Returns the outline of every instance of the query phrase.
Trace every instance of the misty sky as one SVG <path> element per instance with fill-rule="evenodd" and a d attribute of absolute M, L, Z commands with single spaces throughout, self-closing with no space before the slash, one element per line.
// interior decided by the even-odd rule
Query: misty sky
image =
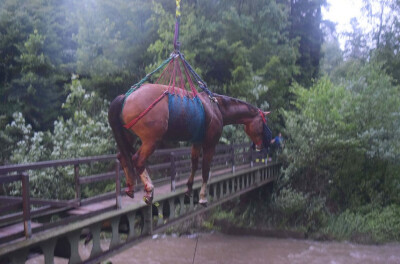
<path fill-rule="evenodd" d="M 350 22 L 351 18 L 356 17 L 358 20 L 361 26 L 367 27 L 367 22 L 365 18 L 363 18 L 361 10 L 362 6 L 362 0 L 328 0 L 328 4 L 329 4 L 328 8 L 323 8 L 323 18 L 337 23 L 336 30 L 339 35 L 339 41 L 342 48 L 344 47 L 345 41 L 344 37 L 340 37 L 341 33 L 351 30 Z"/>

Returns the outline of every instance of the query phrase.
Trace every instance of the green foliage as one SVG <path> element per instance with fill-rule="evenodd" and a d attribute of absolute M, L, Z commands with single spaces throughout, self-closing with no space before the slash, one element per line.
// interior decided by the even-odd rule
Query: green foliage
<path fill-rule="evenodd" d="M 345 102 L 349 97 L 345 95 L 350 93 L 341 86 L 334 86 L 326 78 L 318 82 L 309 90 L 296 86 L 291 90 L 296 94 L 297 100 L 293 103 L 302 112 L 284 112 L 286 123 L 286 127 L 287 133 L 290 138 L 286 143 L 284 152 L 288 163 L 282 183 L 283 185 L 291 183 L 300 190 L 317 194 L 325 194 L 327 185 L 332 178 L 333 171 L 324 167 L 328 164 L 336 157 L 341 157 L 342 149 L 357 143 L 351 140 L 352 127 L 347 121 L 348 110 Z"/>
<path fill-rule="evenodd" d="M 31 125 L 26 123 L 24 118 L 21 113 L 14 113 L 13 117 L 14 121 L 10 124 L 6 126 L 6 133 L 12 135 L 19 134 L 19 137 L 14 137 L 15 141 L 14 144 L 18 147 L 14 147 L 12 153 L 10 160 L 13 163 L 27 163 L 39 161 L 48 160 L 50 154 L 49 150 L 46 145 L 50 143 L 50 136 L 49 132 L 34 132 Z"/>
<path fill-rule="evenodd" d="M 0 16 L 0 31 L 2 41 L 0 45 L 2 66 L 0 81 L 0 93 L 2 102 L 7 110 L 1 112 L 6 114 L 7 121 L 10 121 L 12 113 L 17 111 L 22 113 L 35 130 L 45 130 L 50 127 L 57 116 L 61 114 L 60 107 L 63 95 L 63 84 L 69 81 L 62 67 L 70 61 L 64 56 L 66 47 L 71 42 L 64 38 L 69 25 L 64 19 L 66 14 L 61 9 L 66 8 L 65 4 L 57 4 L 50 1 L 35 0 L 31 1 L 22 0 L 18 1 L 11 1 L 7 0 L 2 2 L 3 7 Z"/>
<path fill-rule="evenodd" d="M 292 224 L 296 225 L 296 223 L 300 216 L 306 210 L 307 197 L 305 194 L 289 189 L 282 189 L 279 194 L 273 201 L 272 207 L 274 210 L 276 212 L 282 216 L 284 216 L 284 219 Z M 282 226 L 286 226 L 288 224 L 282 221 Z"/>
<path fill-rule="evenodd" d="M 359 69 L 353 69 L 347 72 L 349 76 L 346 82 L 341 85 L 335 85 L 326 79 L 320 80 L 309 90 L 296 86 L 292 89 L 297 99 L 293 102 L 298 111 L 285 112 L 287 132 L 290 138 L 287 142 L 285 152 L 288 164 L 283 178 L 280 184 L 293 186 L 297 189 L 313 195 L 321 195 L 328 198 L 328 204 L 334 209 L 338 207 L 357 207 L 371 202 L 380 205 L 389 204 L 398 200 L 398 196 L 393 194 L 399 191 L 398 178 L 398 139 L 400 135 L 398 130 L 399 114 L 399 87 L 393 85 L 390 78 L 382 70 L 378 65 L 369 64 Z"/>
<path fill-rule="evenodd" d="M 54 132 L 36 132 L 32 130 L 32 126 L 26 123 L 21 113 L 14 113 L 14 121 L 7 125 L 4 133 L 10 140 L 9 146 L 12 146 L 10 161 L 12 163 L 28 163 L 46 160 L 53 160 L 100 155 L 115 152 L 115 145 L 107 119 L 108 102 L 99 98 L 95 92 L 87 93 L 82 87 L 78 79 L 73 79 L 71 84 L 68 88 L 69 94 L 63 106 L 70 113 L 71 118 L 65 120 L 61 117 L 54 125 Z M 74 197 L 73 181 L 74 177 L 74 168 L 72 166 L 59 168 L 38 170 L 28 172 L 30 176 L 31 190 L 33 196 L 43 198 L 70 199 Z M 87 175 L 108 169 L 109 164 L 99 164 L 94 168 L 87 166 L 81 166 L 80 171 L 80 175 Z M 83 197 L 88 196 L 97 191 L 103 192 L 111 187 L 107 186 L 108 183 L 104 183 L 90 188 L 84 188 L 82 192 Z M 20 189 L 18 185 L 12 185 L 8 192 L 14 196 L 19 193 Z"/>
<path fill-rule="evenodd" d="M 327 226 L 322 231 L 336 238 L 336 239 L 345 240 L 351 240 L 357 242 L 368 243 L 375 242 L 382 243 L 392 241 L 398 241 L 400 238 L 399 233 L 400 235 L 400 207 L 394 204 L 383 208 L 362 208 L 357 211 L 353 211 L 347 210 L 336 216 L 332 217 Z"/>
<path fill-rule="evenodd" d="M 343 51 L 340 49 L 338 40 L 336 38 L 335 40 L 325 41 L 321 48 L 321 52 L 323 53 L 323 57 L 321 61 L 321 68 L 320 70 L 322 75 L 330 76 L 332 79 L 332 77 L 337 69 L 342 65 L 343 61 Z"/>
<path fill-rule="evenodd" d="M 56 90 L 61 88 L 55 85 L 58 77 L 54 70 L 54 66 L 51 62 L 48 56 L 44 55 L 43 50 L 45 41 L 45 37 L 41 35 L 35 30 L 33 34 L 30 34 L 28 39 L 20 49 L 21 52 L 20 59 L 22 78 L 13 81 L 14 88 L 12 94 L 16 96 L 17 102 L 21 104 L 21 108 L 24 115 L 36 128 L 41 127 L 42 124 L 47 128 L 60 113 L 60 100 L 61 92 Z"/>
<path fill-rule="evenodd" d="M 151 12 L 152 2 L 146 1 L 131 1 L 119 0 L 115 1 L 85 2 L 79 1 L 74 2 L 77 12 L 73 15 L 77 22 L 77 32 L 75 32 L 75 39 L 77 43 L 76 56 L 76 71 L 81 77 L 82 84 L 90 91 L 94 90 L 100 93 L 101 97 L 111 100 L 117 95 L 124 92 L 137 80 L 142 78 L 146 74 L 144 66 L 148 63 L 146 59 L 146 50 L 148 46 L 154 38 L 154 25 L 149 19 Z"/>
<path fill-rule="evenodd" d="M 69 88 L 70 92 L 63 106 L 71 114 L 71 118 L 66 120 L 62 118 L 55 122 L 54 135 L 54 145 L 52 155 L 52 159 L 58 158 L 66 158 L 90 156 L 113 152 L 115 148 L 110 127 L 108 123 L 108 101 L 99 98 L 96 92 L 87 93 L 82 87 L 78 79 L 73 79 Z"/>
<path fill-rule="evenodd" d="M 313 197 L 306 193 L 304 193 L 288 188 L 283 188 L 273 196 L 271 203 L 268 208 L 272 213 L 269 220 L 275 227 L 282 228 L 292 228 L 303 229 L 308 232 L 314 232 L 324 225 L 327 219 L 327 216 L 325 208 L 325 199 L 320 197 Z"/>
<path fill-rule="evenodd" d="M 306 87 L 310 86 L 313 80 L 319 77 L 319 73 L 321 53 L 321 48 L 323 40 L 323 33 L 321 28 L 322 16 L 321 9 L 323 5 L 326 5 L 326 0 L 297 1 L 291 0 L 290 3 L 291 13 L 290 18 L 291 22 L 290 27 L 290 39 L 299 39 L 299 51 L 300 55 L 296 63 L 300 67 L 300 71 L 296 74 L 295 79 L 297 82 Z"/>

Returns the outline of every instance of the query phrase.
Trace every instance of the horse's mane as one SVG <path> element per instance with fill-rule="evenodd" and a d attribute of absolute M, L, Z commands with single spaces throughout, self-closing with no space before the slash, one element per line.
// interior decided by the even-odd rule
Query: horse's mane
<path fill-rule="evenodd" d="M 242 100 L 235 98 L 224 95 L 216 94 L 214 92 L 214 96 L 221 99 L 222 100 L 218 100 L 220 105 L 221 102 L 222 104 L 226 105 L 233 102 L 234 103 L 247 106 L 249 110 L 249 111 L 253 111 L 257 113 L 258 112 L 258 108 Z"/>

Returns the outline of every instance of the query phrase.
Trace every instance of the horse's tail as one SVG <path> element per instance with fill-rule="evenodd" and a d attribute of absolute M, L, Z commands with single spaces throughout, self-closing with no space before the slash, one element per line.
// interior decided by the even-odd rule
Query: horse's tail
<path fill-rule="evenodd" d="M 121 118 L 121 114 L 122 108 L 124 103 L 125 95 L 119 95 L 114 99 L 110 105 L 108 113 L 108 120 L 113 132 L 114 137 L 115 139 L 120 153 L 123 157 L 125 162 L 121 162 L 123 166 L 126 164 L 127 168 L 129 172 L 130 176 L 126 175 L 126 177 L 131 177 L 132 182 L 135 176 L 133 163 L 132 162 L 132 156 L 135 152 L 133 147 L 133 143 L 135 142 L 137 137 L 132 134 L 124 128 Z"/>

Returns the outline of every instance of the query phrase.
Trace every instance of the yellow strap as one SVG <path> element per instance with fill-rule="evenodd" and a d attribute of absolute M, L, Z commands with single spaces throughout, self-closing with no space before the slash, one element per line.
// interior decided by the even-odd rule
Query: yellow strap
<path fill-rule="evenodd" d="M 182 0 L 176 0 L 176 17 L 180 17 L 181 14 L 180 9 L 180 1 Z"/>

